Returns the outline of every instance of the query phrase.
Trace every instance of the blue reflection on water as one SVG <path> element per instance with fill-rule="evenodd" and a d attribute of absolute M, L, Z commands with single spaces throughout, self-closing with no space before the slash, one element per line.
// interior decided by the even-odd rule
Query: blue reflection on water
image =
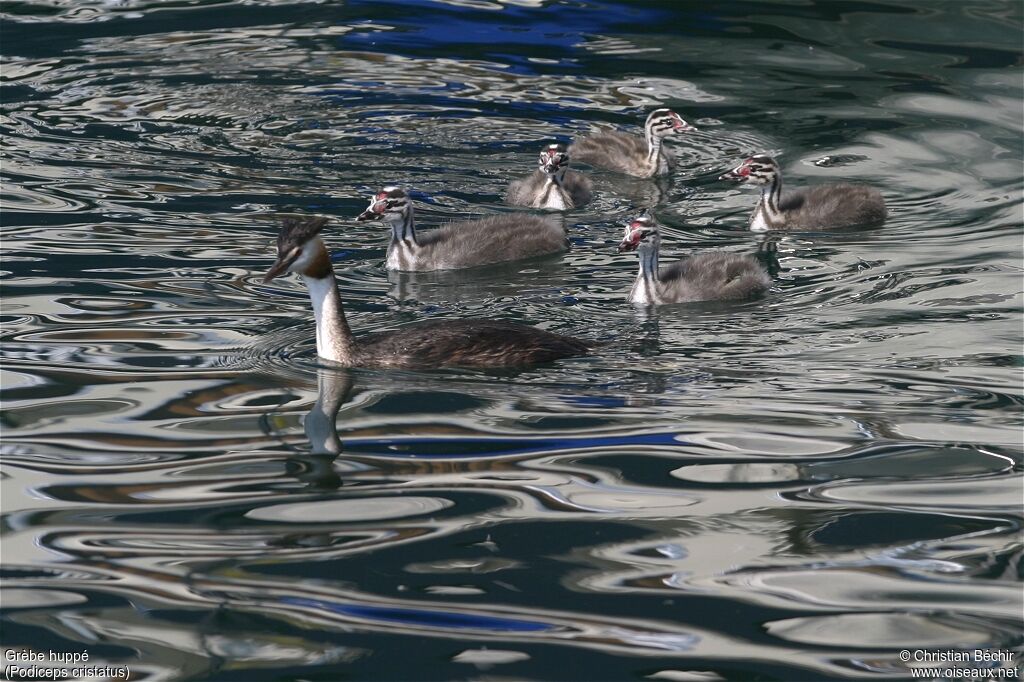
<path fill-rule="evenodd" d="M 352 6 L 392 4 L 400 7 L 405 13 L 387 18 L 389 23 L 410 30 L 348 34 L 342 39 L 370 42 L 376 47 L 415 46 L 446 44 L 482 44 L 505 45 L 513 44 L 570 49 L 577 45 L 585 34 L 602 32 L 619 23 L 653 21 L 666 18 L 666 13 L 634 5 L 626 6 L 594 2 L 579 6 L 552 5 L 541 10 L 504 5 L 500 14 L 488 10 L 472 11 L 459 7 L 457 13 L 433 0 L 361 0 Z M 444 12 L 444 17 L 438 17 L 437 12 Z"/>
<path fill-rule="evenodd" d="M 432 626 L 460 629 L 490 630 L 512 632 L 534 632 L 554 630 L 554 626 L 541 622 L 492 617 L 475 614 L 464 614 L 420 609 L 341 604 L 311 599 L 292 597 L 281 598 L 282 603 L 295 606 L 309 607 L 349 616 L 409 625 Z"/>

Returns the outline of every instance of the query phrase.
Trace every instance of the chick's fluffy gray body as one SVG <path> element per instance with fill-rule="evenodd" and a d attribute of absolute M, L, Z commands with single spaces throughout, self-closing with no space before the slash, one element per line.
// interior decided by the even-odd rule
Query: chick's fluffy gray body
<path fill-rule="evenodd" d="M 719 300 L 724 301 L 747 300 L 764 294 L 771 286 L 771 278 L 759 262 L 751 255 L 715 251 L 686 257 L 660 270 L 657 285 L 657 296 L 661 301 L 669 303 Z"/>
<path fill-rule="evenodd" d="M 676 161 L 674 153 L 662 144 L 660 152 L 661 164 L 652 167 L 648 160 L 649 152 L 647 141 L 640 136 L 613 131 L 608 131 L 585 137 L 574 142 L 568 149 L 568 153 L 574 161 L 580 161 L 596 167 L 605 168 L 637 177 L 651 177 L 665 174 L 675 167 Z"/>
<path fill-rule="evenodd" d="M 560 188 L 551 183 L 548 175 L 538 169 L 533 172 L 524 178 L 512 181 L 509 186 L 506 201 L 510 205 L 559 210 L 577 208 L 589 202 L 592 197 L 592 183 L 584 174 L 569 170 L 565 171 Z"/>
<path fill-rule="evenodd" d="M 403 271 L 425 271 L 468 268 L 500 262 L 531 258 L 564 251 L 569 249 L 565 231 L 559 222 L 552 218 L 521 214 L 511 214 L 489 217 L 474 221 L 453 223 L 435 229 L 416 232 L 417 246 L 411 247 L 405 242 L 393 238 L 388 251 L 387 269 Z"/>
<path fill-rule="evenodd" d="M 760 203 L 750 220 L 752 228 L 761 214 L 766 225 L 760 229 L 791 230 L 841 230 L 880 224 L 886 220 L 887 212 L 883 197 L 876 189 L 863 185 L 839 183 L 808 187 L 784 192 L 778 206 L 784 218 L 780 223 L 763 214 L 763 208 Z"/>

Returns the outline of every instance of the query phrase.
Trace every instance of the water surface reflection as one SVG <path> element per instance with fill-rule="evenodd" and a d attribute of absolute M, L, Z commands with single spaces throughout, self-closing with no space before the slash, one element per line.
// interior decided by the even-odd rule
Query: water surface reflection
<path fill-rule="evenodd" d="M 3 6 L 4 259 L 3 350 L 3 637 L 12 647 L 90 652 L 90 663 L 127 665 L 138 679 L 448 679 L 470 675 L 533 679 L 907 678 L 899 650 L 1021 647 L 1021 490 L 1021 11 L 1014 3 L 730 3 L 510 2 L 190 3 L 33 0 Z M 651 106 L 675 107 L 702 132 L 672 141 L 682 166 L 667 182 L 638 181 L 594 171 L 595 201 L 564 216 L 573 247 L 563 257 L 469 273 L 390 275 L 381 268 L 387 232 L 355 220 L 371 190 L 390 183 L 415 188 L 424 226 L 501 210 L 507 181 L 532 169 L 539 146 L 607 126 L 633 131 Z M 598 354 L 519 372 L 352 372 L 316 366 L 308 297 L 299 281 L 260 282 L 271 259 L 277 213 L 332 215 L 328 240 L 353 327 L 369 333 L 423 318 L 503 317 L 609 342 Z M 640 206 L 655 205 L 669 257 L 712 248 L 761 253 L 776 281 L 763 301 L 639 310 L 624 303 L 637 263 L 616 253 L 622 222 Z M 714 178 L 753 150 L 776 154 L 793 186 L 844 179 L 880 186 L 892 213 L 884 228 L 840 235 L 788 234 L 766 240 L 745 230 L 756 197 Z"/>

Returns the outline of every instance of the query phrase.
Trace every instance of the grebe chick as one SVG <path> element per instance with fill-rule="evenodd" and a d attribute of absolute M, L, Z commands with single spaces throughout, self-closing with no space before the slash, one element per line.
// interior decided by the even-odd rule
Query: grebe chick
<path fill-rule="evenodd" d="M 379 219 L 390 225 L 392 232 L 386 259 L 386 269 L 401 271 L 428 271 L 469 268 L 500 262 L 530 258 L 565 251 L 569 247 L 565 232 L 560 222 L 552 218 L 520 213 L 497 215 L 477 220 L 453 223 L 419 234 L 415 228 L 413 206 L 407 193 L 398 187 L 385 187 L 372 199 L 368 208 L 356 218 L 361 221 Z"/>
<path fill-rule="evenodd" d="M 733 180 L 762 185 L 762 194 L 749 223 L 751 231 L 782 230 L 835 230 L 878 225 L 885 221 L 887 214 L 884 199 L 878 190 L 868 186 L 849 184 L 826 184 L 789 192 L 783 197 L 781 171 L 775 160 L 768 155 L 758 154 L 747 159 L 735 168 L 720 176 L 719 180 Z"/>
<path fill-rule="evenodd" d="M 600 133 L 582 138 L 574 142 L 568 149 L 569 157 L 596 167 L 600 167 L 643 178 L 667 175 L 676 164 L 674 154 L 662 144 L 666 135 L 698 130 L 670 109 L 662 108 L 651 112 L 647 117 L 644 129 L 644 137 L 612 131 Z"/>
<path fill-rule="evenodd" d="M 657 221 L 646 211 L 627 224 L 624 237 L 619 247 L 620 251 L 638 250 L 640 269 L 628 298 L 631 303 L 642 305 L 655 305 L 686 302 L 721 300 L 746 300 L 762 295 L 771 286 L 771 279 L 763 266 L 751 255 L 744 255 L 722 251 L 715 251 L 693 255 L 679 260 L 667 267 L 659 270 L 660 238 Z"/>
<path fill-rule="evenodd" d="M 563 144 L 551 144 L 540 151 L 538 169 L 528 176 L 510 183 L 507 194 L 506 203 L 513 205 L 556 210 L 579 208 L 589 202 L 592 196 L 592 183 L 585 175 L 569 169 L 569 157 Z"/>
<path fill-rule="evenodd" d="M 432 368 L 437 367 L 508 367 L 535 364 L 587 353 L 592 345 L 585 341 L 545 331 L 531 326 L 489 319 L 467 320 L 434 320 L 408 324 L 395 331 L 369 334 L 354 337 L 347 321 L 327 250 L 319 234 L 328 220 L 322 217 L 284 219 L 277 239 L 278 259 L 263 278 L 265 283 L 287 272 L 300 274 L 307 285 L 315 315 L 317 353 L 322 359 L 348 367 Z"/>

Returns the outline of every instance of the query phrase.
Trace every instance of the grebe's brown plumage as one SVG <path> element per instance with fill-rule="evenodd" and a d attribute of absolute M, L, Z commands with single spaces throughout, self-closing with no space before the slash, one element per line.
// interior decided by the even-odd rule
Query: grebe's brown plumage
<path fill-rule="evenodd" d="M 286 272 L 299 273 L 306 282 L 315 312 L 318 355 L 326 360 L 349 367 L 431 368 L 436 367 L 510 367 L 536 364 L 588 353 L 592 346 L 590 342 L 515 323 L 489 319 L 467 320 L 433 320 L 410 324 L 394 331 L 354 336 L 348 324 L 326 249 L 319 235 L 328 219 L 321 217 L 284 219 L 278 238 L 278 258 L 264 278 L 265 283 Z"/>

